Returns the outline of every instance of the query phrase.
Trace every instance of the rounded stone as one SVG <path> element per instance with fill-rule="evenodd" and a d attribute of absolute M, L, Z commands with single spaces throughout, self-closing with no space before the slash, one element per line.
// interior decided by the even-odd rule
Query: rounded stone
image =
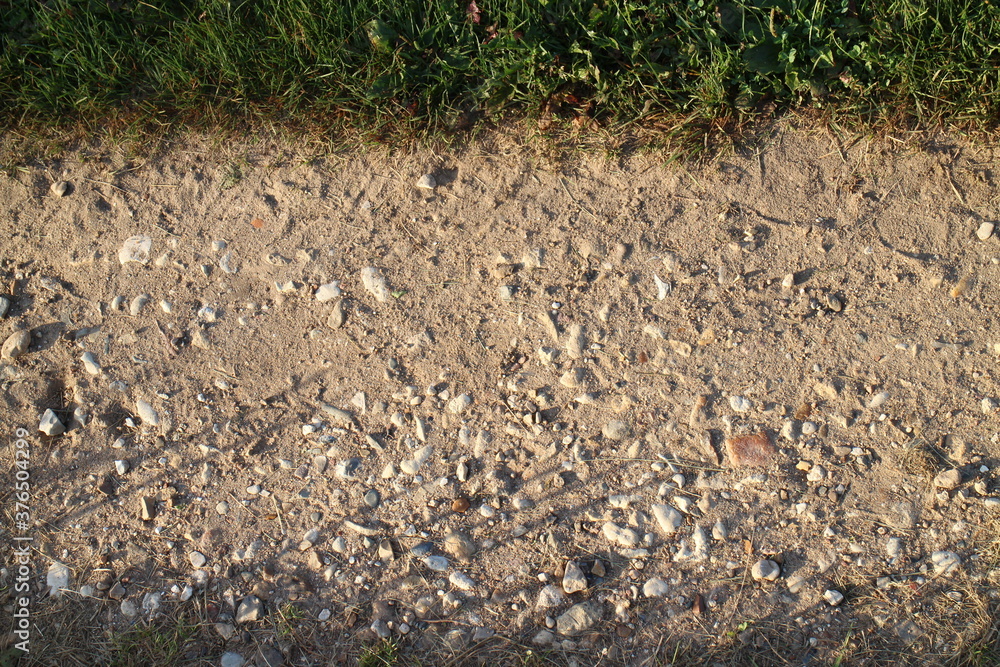
<path fill-rule="evenodd" d="M 778 579 L 781 573 L 781 569 L 779 564 L 769 559 L 763 559 L 758 561 L 752 566 L 751 573 L 752 577 L 756 580 L 761 580 L 774 581 Z"/>

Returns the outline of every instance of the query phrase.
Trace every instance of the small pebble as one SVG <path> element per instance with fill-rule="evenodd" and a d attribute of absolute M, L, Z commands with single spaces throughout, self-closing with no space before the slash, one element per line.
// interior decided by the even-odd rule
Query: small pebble
<path fill-rule="evenodd" d="M 838 606 L 844 599 L 844 595 L 840 592 L 836 590 L 832 589 L 827 589 L 823 594 L 824 599 L 832 606 Z"/>

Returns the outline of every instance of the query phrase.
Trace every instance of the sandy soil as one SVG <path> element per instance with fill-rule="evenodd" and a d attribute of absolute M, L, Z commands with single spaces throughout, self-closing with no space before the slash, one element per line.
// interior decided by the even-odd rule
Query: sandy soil
<path fill-rule="evenodd" d="M 303 666 L 362 660 L 381 633 L 404 655 L 434 656 L 429 663 L 520 662 L 530 649 L 556 664 L 649 664 L 674 655 L 731 665 L 751 655 L 761 663 L 936 664 L 980 641 L 998 601 L 998 402 L 1000 240 L 981 225 L 998 219 L 994 150 L 945 136 L 919 145 L 844 144 L 826 132 L 780 128 L 750 152 L 686 168 L 648 155 L 615 160 L 585 155 L 555 166 L 522 148 L 456 154 L 306 156 L 305 150 L 259 140 L 228 146 L 191 136 L 148 156 L 94 144 L 0 177 L 0 281 L 10 301 L 0 339 L 30 331 L 28 350 L 0 362 L 4 521 L 0 541 L 32 535 L 33 659 L 40 664 L 91 664 L 139 628 L 196 620 L 171 662 L 218 665 L 224 657 Z M 14 522 L 16 429 L 30 431 L 31 526 Z M 9 560 L 0 580 L 4 615 L 13 610 L 15 566 Z M 133 236 L 149 239 L 148 255 L 122 265 L 120 249 Z M 38 432 L 46 409 L 68 430 L 52 437 Z M 740 447 L 762 432 L 762 466 Z M 78 648 L 84 630 L 92 634 L 95 654 Z M 427 172 L 438 182 L 433 190 L 416 187 Z"/>

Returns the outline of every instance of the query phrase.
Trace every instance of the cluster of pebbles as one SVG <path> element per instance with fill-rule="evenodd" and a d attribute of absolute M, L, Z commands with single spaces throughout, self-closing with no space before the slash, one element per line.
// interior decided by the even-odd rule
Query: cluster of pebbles
<path fill-rule="evenodd" d="M 614 221 L 602 234 L 545 233 L 545 243 L 525 243 L 494 232 L 483 242 L 450 231 L 425 266 L 402 265 L 368 253 L 365 242 L 321 252 L 275 236 L 265 248 L 207 237 L 197 226 L 124 235 L 109 262 L 97 253 L 84 263 L 3 267 L 16 287 L 0 299 L 6 328 L 0 373 L 6 386 L 21 385 L 6 421 L 29 420 L 35 433 L 38 528 L 52 527 L 39 594 L 79 597 L 108 610 L 119 629 L 196 603 L 224 650 L 209 656 L 224 666 L 293 664 L 297 649 L 274 626 L 310 625 L 340 648 L 395 637 L 420 647 L 457 651 L 499 635 L 569 652 L 604 645 L 607 627 L 627 651 L 640 648 L 651 630 L 681 632 L 695 622 L 721 636 L 743 618 L 785 617 L 816 647 L 857 620 L 844 580 L 864 581 L 890 601 L 910 589 L 968 576 L 995 581 L 998 570 L 980 567 L 976 532 L 1000 512 L 996 476 L 997 436 L 981 423 L 998 412 L 993 397 L 976 398 L 972 407 L 922 402 L 937 367 L 906 364 L 932 353 L 970 374 L 995 363 L 993 345 L 978 340 L 959 352 L 878 330 L 864 276 L 847 282 L 789 264 L 801 232 L 758 227 L 723 245 L 729 259 L 719 263 L 702 244 L 661 241 Z M 933 306 L 970 331 L 984 318 L 941 285 L 926 288 Z M 929 631 L 911 617 L 895 618 L 889 603 L 864 618 L 910 644 Z M 430 175 L 420 178 L 414 206 L 443 206 L 442 186 Z M 841 230 L 805 225 L 823 243 L 852 244 Z M 68 187 L 52 190 L 60 202 L 94 195 Z M 692 234 L 693 221 L 678 215 L 676 235 Z M 58 331 L 43 326 L 57 315 L 65 325 Z"/>

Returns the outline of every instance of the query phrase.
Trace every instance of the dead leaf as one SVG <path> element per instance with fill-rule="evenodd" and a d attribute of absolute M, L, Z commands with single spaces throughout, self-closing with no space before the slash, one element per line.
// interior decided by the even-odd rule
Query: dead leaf
<path fill-rule="evenodd" d="M 481 11 L 477 4 L 475 0 L 472 0 L 467 8 L 467 13 L 471 21 L 475 24 L 480 24 L 481 18 Z"/>

